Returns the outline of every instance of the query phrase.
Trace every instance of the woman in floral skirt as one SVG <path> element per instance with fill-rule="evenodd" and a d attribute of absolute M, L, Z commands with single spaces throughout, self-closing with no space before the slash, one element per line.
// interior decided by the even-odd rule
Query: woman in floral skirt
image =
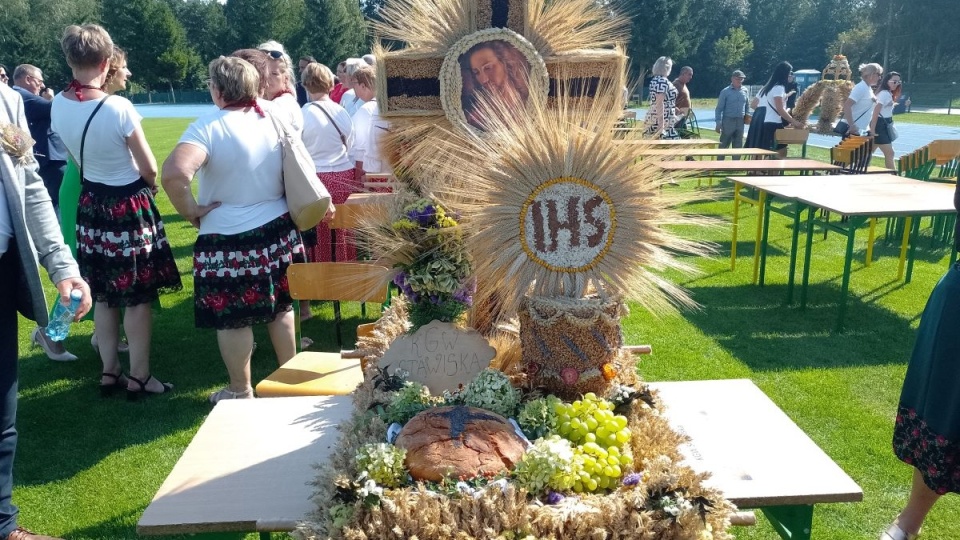
<path fill-rule="evenodd" d="M 98 25 L 68 26 L 60 43 L 75 77 L 66 90 L 54 97 L 51 128 L 58 133 L 82 172 L 82 186 L 77 213 L 77 257 L 83 277 L 89 283 L 96 306 L 95 321 L 103 369 L 100 382 L 102 394 L 106 395 L 119 388 L 126 388 L 129 399 L 170 391 L 172 386 L 153 377 L 150 370 L 150 350 L 152 334 L 152 305 L 161 291 L 181 289 L 180 276 L 155 202 L 157 166 L 140 124 L 141 118 L 129 101 L 119 96 L 110 96 L 101 89 L 107 77 L 114 46 L 108 33 Z M 117 354 L 121 308 L 125 308 L 123 324 L 129 342 L 130 370 L 128 377 L 122 374 Z"/>
<path fill-rule="evenodd" d="M 916 537 L 926 516 L 940 497 L 947 493 L 960 493 L 960 334 L 957 330 L 960 320 L 960 263 L 955 263 L 937 285 L 929 298 L 919 325 L 917 341 L 907 370 L 897 413 L 893 442 L 895 454 L 900 460 L 913 467 L 911 492 L 906 506 L 892 525 L 880 536 L 881 540 L 910 540 Z M 955 206 L 960 210 L 960 187 L 954 195 Z"/>
<path fill-rule="evenodd" d="M 219 110 L 201 117 L 188 127 L 178 144 L 163 165 L 162 183 L 177 211 L 200 230 L 194 249 L 195 323 L 198 328 L 215 328 L 220 351 L 229 375 L 229 385 L 210 395 L 210 401 L 253 398 L 250 371 L 254 324 L 266 324 L 279 364 L 286 362 L 295 355 L 294 319 L 286 274 L 289 264 L 305 261 L 303 244 L 289 214 L 282 179 L 282 155 L 278 133 L 271 117 L 262 111 L 269 103 L 259 99 L 260 77 L 255 67 L 241 58 L 219 57 L 209 65 L 210 93 Z M 195 173 L 199 181 L 198 194 L 195 199 L 189 186 Z"/>

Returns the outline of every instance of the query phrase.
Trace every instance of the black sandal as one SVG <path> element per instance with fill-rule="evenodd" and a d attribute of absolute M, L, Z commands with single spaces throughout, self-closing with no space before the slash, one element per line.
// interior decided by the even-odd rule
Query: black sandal
<path fill-rule="evenodd" d="M 151 395 L 162 394 L 173 390 L 173 385 L 169 383 L 165 383 L 161 382 L 163 389 L 161 392 L 152 392 L 147 390 L 146 386 L 151 379 L 156 379 L 150 374 L 145 380 L 141 380 L 129 375 L 126 377 L 141 387 L 137 390 L 133 390 L 127 389 L 127 401 L 137 401 L 142 394 L 145 398 Z"/>
<path fill-rule="evenodd" d="M 110 397 L 118 390 L 126 388 L 127 386 L 126 376 L 121 372 L 117 374 L 103 372 L 101 376 L 113 379 L 113 383 L 103 384 L 102 381 L 100 385 L 99 384 L 101 397 Z"/>

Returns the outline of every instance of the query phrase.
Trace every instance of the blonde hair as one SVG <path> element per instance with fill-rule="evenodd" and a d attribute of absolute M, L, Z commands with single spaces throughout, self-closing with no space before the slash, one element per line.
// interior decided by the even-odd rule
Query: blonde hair
<path fill-rule="evenodd" d="M 314 62 L 307 65 L 302 72 L 301 77 L 301 82 L 308 92 L 316 94 L 328 94 L 334 85 L 334 76 L 330 69 L 326 66 L 316 62 Z"/>
<path fill-rule="evenodd" d="M 877 63 L 868 63 L 866 64 L 861 64 L 858 68 L 861 78 L 874 73 L 882 75 L 883 69 L 881 65 Z"/>
<path fill-rule="evenodd" d="M 118 79 L 118 74 L 125 69 L 126 59 L 126 52 L 119 47 L 115 46 L 110 60 L 108 72 L 102 88 L 106 91 L 117 89 Z"/>
<path fill-rule="evenodd" d="M 242 58 L 221 56 L 211 62 L 209 66 L 209 74 L 211 85 L 221 92 L 222 99 L 228 103 L 256 99 L 260 93 L 260 75 L 254 66 Z"/>
<path fill-rule="evenodd" d="M 95 67 L 110 59 L 113 53 L 114 45 L 110 36 L 104 28 L 95 24 L 86 24 L 82 26 L 70 25 L 65 30 L 60 44 L 68 65 L 74 69 L 81 69 Z"/>
<path fill-rule="evenodd" d="M 661 56 L 656 61 L 651 69 L 651 73 L 656 76 L 668 76 L 672 70 L 673 62 L 671 58 L 667 56 Z"/>
<path fill-rule="evenodd" d="M 352 75 L 355 85 L 362 85 L 370 89 L 376 89 L 376 71 L 374 67 L 369 65 L 363 65 L 355 70 Z"/>

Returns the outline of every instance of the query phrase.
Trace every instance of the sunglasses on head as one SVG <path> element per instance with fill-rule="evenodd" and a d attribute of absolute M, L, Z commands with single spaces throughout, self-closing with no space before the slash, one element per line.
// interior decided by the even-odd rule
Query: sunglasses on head
<path fill-rule="evenodd" d="M 283 54 L 282 52 L 275 50 L 262 50 L 260 51 L 264 52 L 269 55 L 272 59 L 276 60 L 282 58 Z"/>

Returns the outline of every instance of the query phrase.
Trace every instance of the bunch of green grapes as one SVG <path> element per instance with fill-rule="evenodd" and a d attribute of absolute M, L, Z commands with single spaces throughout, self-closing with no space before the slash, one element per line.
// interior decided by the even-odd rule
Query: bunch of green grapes
<path fill-rule="evenodd" d="M 623 474 L 631 470 L 633 459 L 628 444 L 631 438 L 631 430 L 627 427 L 628 421 L 625 416 L 613 414 L 613 404 L 588 392 L 582 399 L 569 403 L 557 403 L 553 406 L 557 416 L 558 434 L 574 444 L 574 468 L 577 477 L 573 489 L 577 492 L 591 492 L 615 488 Z"/>
<path fill-rule="evenodd" d="M 576 444 L 595 443 L 603 447 L 622 446 L 630 441 L 631 433 L 627 426 L 628 421 L 625 416 L 613 414 L 613 403 L 596 396 L 593 392 L 584 395 L 582 399 L 569 403 L 556 403 L 554 409 L 557 414 L 558 434 Z"/>
<path fill-rule="evenodd" d="M 604 448 L 596 443 L 589 442 L 574 448 L 574 468 L 576 472 L 576 478 L 572 489 L 576 492 L 593 492 L 612 489 L 618 487 L 620 479 L 624 473 L 632 468 L 633 459 L 629 449 L 622 450 L 616 446 Z"/>

